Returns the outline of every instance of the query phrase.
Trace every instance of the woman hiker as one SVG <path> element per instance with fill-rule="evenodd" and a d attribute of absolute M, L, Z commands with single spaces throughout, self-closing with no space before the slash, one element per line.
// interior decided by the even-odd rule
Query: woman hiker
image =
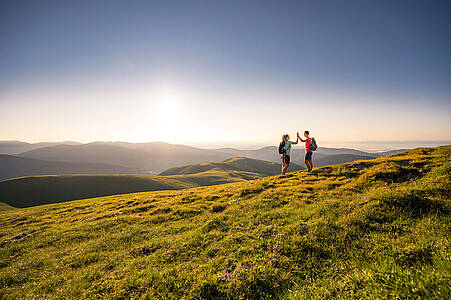
<path fill-rule="evenodd" d="M 281 153 L 282 165 L 282 175 L 285 175 L 286 171 L 289 166 L 290 162 L 290 156 L 291 146 L 294 145 L 298 144 L 299 137 L 299 133 L 297 133 L 298 138 L 297 138 L 296 142 L 291 141 L 289 140 L 290 136 L 286 134 L 282 136 L 282 141 L 279 147 L 279 152 L 283 152 Z M 280 151 L 282 146 L 284 151 Z"/>

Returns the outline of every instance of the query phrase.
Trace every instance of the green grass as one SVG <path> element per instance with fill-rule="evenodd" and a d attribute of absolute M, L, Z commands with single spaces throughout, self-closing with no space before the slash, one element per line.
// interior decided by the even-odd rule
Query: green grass
<path fill-rule="evenodd" d="M 359 298 L 378 299 L 393 298 L 450 299 L 450 192 L 451 146 L 432 149 L 422 148 L 391 157 L 315 169 L 314 173 L 294 172 L 285 177 L 276 176 L 255 180 L 175 191 L 162 191 L 110 196 L 41 206 L 5 212 L 0 215 L 0 296 L 5 299 L 60 298 L 227 299 L 251 299 L 266 298 L 299 299 Z"/>

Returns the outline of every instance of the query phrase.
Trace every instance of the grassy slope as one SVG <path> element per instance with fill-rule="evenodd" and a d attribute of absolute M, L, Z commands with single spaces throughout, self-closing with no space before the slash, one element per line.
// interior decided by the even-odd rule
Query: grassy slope
<path fill-rule="evenodd" d="M 177 191 L 151 192 L 96 198 L 29 208 L 2 213 L 0 220 L 0 295 L 5 298 L 115 297 L 180 298 L 254 298 L 274 296 L 288 299 L 344 297 L 385 298 L 398 296 L 402 298 L 450 298 L 450 194 L 451 146 L 432 149 L 417 149 L 395 156 L 317 169 L 315 173 L 295 172 L 286 177 L 275 176 L 257 180 Z"/>

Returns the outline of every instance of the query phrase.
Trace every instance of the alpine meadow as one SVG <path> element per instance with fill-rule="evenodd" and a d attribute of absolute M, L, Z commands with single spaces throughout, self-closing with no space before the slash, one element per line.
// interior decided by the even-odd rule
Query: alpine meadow
<path fill-rule="evenodd" d="M 451 0 L 310 1 L 306 0 L 94 0 L 46 0 L 32 1 L 0 0 L 0 299 L 215 300 L 444 299 L 451 300 Z"/>
<path fill-rule="evenodd" d="M 431 298 L 450 299 L 450 234 L 451 146 L 435 148 L 421 148 L 378 159 L 317 168 L 312 172 L 301 171 L 249 181 L 175 191 L 157 191 L 88 199 L 21 209 L 4 209 L 1 215 L 0 282 L 2 299 L 38 299 L 47 298 L 240 299 L 272 298 L 291 299 L 320 298 Z"/>

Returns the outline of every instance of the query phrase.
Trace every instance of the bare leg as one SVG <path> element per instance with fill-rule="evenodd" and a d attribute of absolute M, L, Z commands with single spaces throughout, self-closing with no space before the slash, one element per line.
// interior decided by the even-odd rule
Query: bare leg
<path fill-rule="evenodd" d="M 287 169 L 289 166 L 289 164 L 285 164 L 284 168 L 282 169 L 282 173 L 284 176 Z"/>
<path fill-rule="evenodd" d="M 282 163 L 281 172 L 282 176 L 284 174 L 285 164 L 285 160 L 283 156 L 281 157 L 282 159 Z"/>
<path fill-rule="evenodd" d="M 311 171 L 313 167 L 312 162 L 311 160 L 306 160 L 305 162 L 307 166 L 308 170 L 309 173 Z"/>

